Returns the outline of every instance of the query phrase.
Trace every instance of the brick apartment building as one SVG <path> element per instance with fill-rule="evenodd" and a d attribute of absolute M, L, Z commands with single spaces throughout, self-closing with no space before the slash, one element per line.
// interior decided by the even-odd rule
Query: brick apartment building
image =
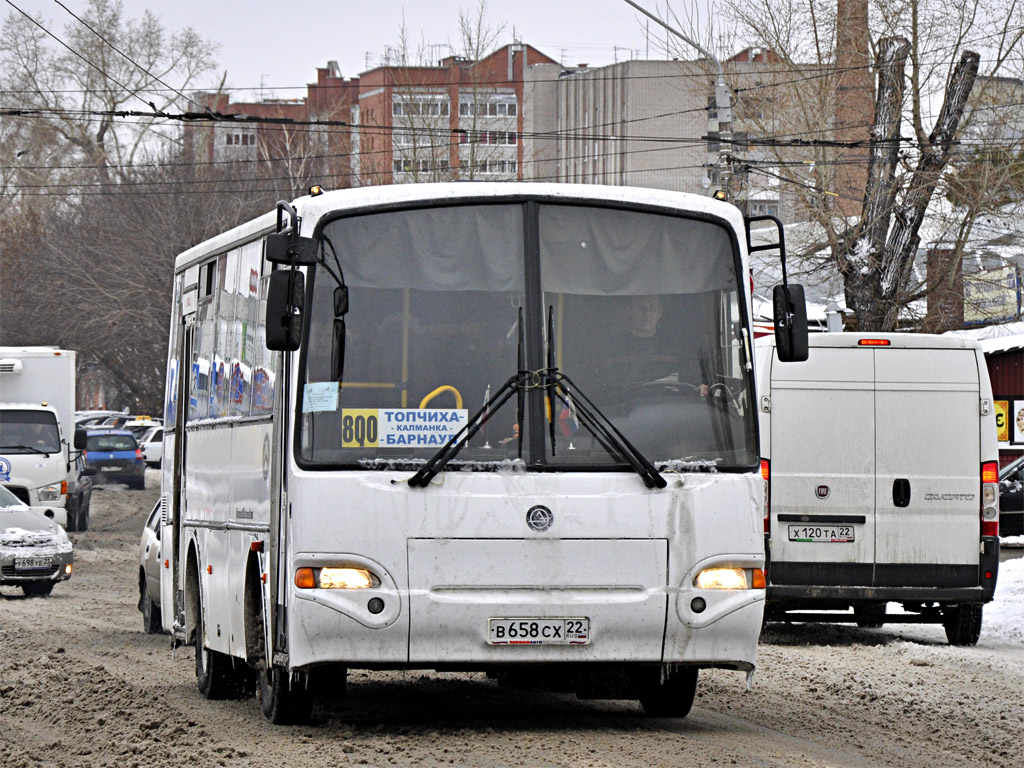
<path fill-rule="evenodd" d="M 197 99 L 198 108 L 222 115 L 244 116 L 238 121 L 195 121 L 185 125 L 185 146 L 194 158 L 209 162 L 262 161 L 275 165 L 296 194 L 313 182 L 331 188 L 458 179 L 524 179 L 524 72 L 531 66 L 556 62 L 531 46 L 515 42 L 478 61 L 449 56 L 434 66 L 381 66 L 345 80 L 334 62 L 317 70 L 317 83 L 308 85 L 305 98 L 247 103 L 231 102 L 226 94 L 201 94 Z"/>

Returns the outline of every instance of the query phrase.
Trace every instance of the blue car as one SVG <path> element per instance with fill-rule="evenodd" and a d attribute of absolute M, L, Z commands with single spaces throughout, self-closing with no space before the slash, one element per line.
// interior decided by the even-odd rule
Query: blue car
<path fill-rule="evenodd" d="M 131 489 L 142 490 L 145 484 L 145 464 L 141 450 L 133 433 L 128 430 L 88 430 L 85 453 L 86 466 L 95 468 L 97 473 L 95 479 L 98 483 L 124 483 Z"/>

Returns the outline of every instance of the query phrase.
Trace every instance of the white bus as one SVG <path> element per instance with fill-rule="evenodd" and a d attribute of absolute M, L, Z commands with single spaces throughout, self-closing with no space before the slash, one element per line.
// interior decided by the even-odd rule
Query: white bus
<path fill-rule="evenodd" d="M 638 699 L 651 715 L 685 716 L 692 705 L 699 667 L 753 672 L 764 603 L 763 501 L 754 389 L 747 237 L 739 210 L 717 200 L 662 191 L 577 185 L 461 183 L 383 187 L 310 194 L 186 251 L 176 261 L 165 418 L 162 606 L 164 629 L 195 647 L 198 686 L 207 698 L 242 697 L 256 689 L 263 712 L 274 723 L 306 721 L 316 696 L 342 696 L 348 668 L 478 670 L 498 679 L 546 685 L 584 697 Z M 807 347 L 800 288 L 779 286 L 780 337 L 796 357 Z"/>

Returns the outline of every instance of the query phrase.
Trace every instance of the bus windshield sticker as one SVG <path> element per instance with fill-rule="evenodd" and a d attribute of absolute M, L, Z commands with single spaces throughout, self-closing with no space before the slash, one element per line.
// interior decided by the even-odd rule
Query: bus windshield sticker
<path fill-rule="evenodd" d="M 337 381 L 318 382 L 304 384 L 302 413 L 332 411 L 338 411 L 339 386 Z"/>
<path fill-rule="evenodd" d="M 444 445 L 468 423 L 468 409 L 362 408 L 342 408 L 342 444 L 344 448 L 438 448 Z"/>

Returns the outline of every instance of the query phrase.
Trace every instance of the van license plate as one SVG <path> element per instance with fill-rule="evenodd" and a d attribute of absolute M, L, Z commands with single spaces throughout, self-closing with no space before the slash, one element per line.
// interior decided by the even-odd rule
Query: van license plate
<path fill-rule="evenodd" d="M 585 617 L 573 617 L 569 618 L 488 618 L 488 637 L 487 641 L 489 645 L 588 645 L 590 641 L 590 620 Z"/>
<path fill-rule="evenodd" d="M 52 560 L 48 557 L 30 557 L 26 558 L 15 558 L 15 570 L 21 570 L 47 568 L 52 565 Z"/>
<path fill-rule="evenodd" d="M 854 526 L 791 526 L 787 527 L 789 541 L 802 542 L 847 543 L 854 541 Z"/>

